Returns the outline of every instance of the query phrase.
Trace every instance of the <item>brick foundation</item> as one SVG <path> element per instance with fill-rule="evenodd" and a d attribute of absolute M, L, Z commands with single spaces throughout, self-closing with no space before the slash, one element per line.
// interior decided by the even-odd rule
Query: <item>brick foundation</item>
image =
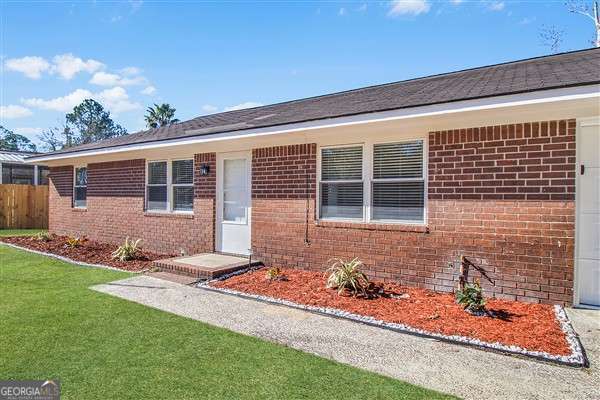
<path fill-rule="evenodd" d="M 463 254 L 476 264 L 484 267 L 495 282 L 493 286 L 482 279 L 483 286 L 496 297 L 537 302 L 568 304 L 572 301 L 574 249 L 575 120 L 518 124 L 434 132 L 429 135 L 428 226 L 411 226 L 341 223 L 315 220 L 317 145 L 309 144 L 252 149 L 252 245 L 255 257 L 272 264 L 323 271 L 331 257 L 361 257 L 371 277 L 443 291 L 452 291 L 456 284 L 456 267 L 450 264 Z M 216 154 L 195 154 L 195 172 L 206 162 L 211 170 L 207 177 L 196 172 L 194 214 L 187 216 L 156 216 L 144 212 L 144 160 L 132 160 L 88 165 L 88 210 L 80 211 L 71 208 L 73 169 L 69 167 L 51 168 L 50 225 L 52 231 L 63 234 L 84 234 L 93 239 L 116 243 L 121 242 L 126 235 L 143 238 L 145 247 L 156 251 L 177 253 L 182 249 L 189 253 L 214 250 L 216 171 Z"/>

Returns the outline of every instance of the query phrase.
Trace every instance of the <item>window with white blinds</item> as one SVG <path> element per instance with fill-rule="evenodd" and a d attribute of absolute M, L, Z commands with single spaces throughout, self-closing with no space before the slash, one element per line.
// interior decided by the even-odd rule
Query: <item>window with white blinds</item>
<path fill-rule="evenodd" d="M 75 168 L 73 201 L 73 206 L 76 208 L 85 208 L 87 205 L 87 167 L 79 167 Z"/>
<path fill-rule="evenodd" d="M 404 222 L 413 223 L 424 222 L 425 211 L 425 180 L 423 152 L 424 148 L 423 140 L 410 141 L 321 148 L 319 196 L 320 200 L 320 219 L 341 219 L 380 222 Z"/>
<path fill-rule="evenodd" d="M 146 206 L 149 211 L 193 211 L 193 159 L 179 160 L 167 161 L 165 160 L 148 162 L 147 167 L 146 202 Z"/>
<path fill-rule="evenodd" d="M 193 211 L 193 160 L 189 160 L 177 160 L 172 162 L 172 176 L 173 210 L 178 211 Z"/>
<path fill-rule="evenodd" d="M 373 169 L 371 187 L 371 216 L 373 220 L 423 221 L 424 213 L 424 187 L 423 164 L 423 141 L 418 141 L 410 142 L 378 144 L 373 145 Z"/>
<path fill-rule="evenodd" d="M 363 219 L 363 145 L 357 146 L 326 148 L 321 149 L 320 209 L 322 218 L 359 219 Z"/>

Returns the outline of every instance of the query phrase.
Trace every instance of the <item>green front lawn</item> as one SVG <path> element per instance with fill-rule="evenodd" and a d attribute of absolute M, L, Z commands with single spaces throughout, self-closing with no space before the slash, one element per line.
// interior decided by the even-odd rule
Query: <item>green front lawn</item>
<path fill-rule="evenodd" d="M 32 236 L 40 232 L 47 231 L 43 229 L 0 229 L 0 237 L 15 236 Z"/>
<path fill-rule="evenodd" d="M 239 398 L 262 399 L 420 399 L 450 398 L 443 395 L 399 381 L 357 369 L 305 353 L 126 301 L 90 290 L 89 286 L 127 277 L 128 273 L 80 267 L 41 256 L 0 246 L 0 379 L 60 379 L 64 399 L 235 399 Z"/>

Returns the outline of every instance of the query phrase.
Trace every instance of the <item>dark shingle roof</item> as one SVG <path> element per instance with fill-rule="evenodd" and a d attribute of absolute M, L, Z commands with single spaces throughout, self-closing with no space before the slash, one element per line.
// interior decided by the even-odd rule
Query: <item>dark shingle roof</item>
<path fill-rule="evenodd" d="M 47 154 L 64 153 L 196 136 L 203 136 L 226 132 L 236 131 L 374 112 L 520 93 L 600 83 L 600 48 L 595 48 L 477 68 L 374 86 L 270 105 L 203 116 L 169 126 L 135 133 L 126 136 L 108 139 Z"/>

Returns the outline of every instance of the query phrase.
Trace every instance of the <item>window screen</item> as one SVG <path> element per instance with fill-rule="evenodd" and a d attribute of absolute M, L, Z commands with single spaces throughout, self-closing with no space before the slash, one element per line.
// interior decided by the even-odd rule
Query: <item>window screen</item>
<path fill-rule="evenodd" d="M 418 141 L 400 143 L 374 144 L 373 152 L 372 209 L 372 220 L 380 220 L 422 221 L 424 216 L 424 189 L 423 166 L 423 141 Z"/>
<path fill-rule="evenodd" d="M 74 207 L 78 207 L 85 208 L 87 204 L 87 168 L 85 167 L 75 168 L 74 190 L 73 197 Z"/>
<path fill-rule="evenodd" d="M 324 148 L 321 152 L 321 185 L 320 189 L 321 217 L 326 218 L 354 219 L 363 217 L 363 182 L 362 178 L 363 152 L 362 146 L 350 146 L 348 147 Z"/>
<path fill-rule="evenodd" d="M 191 211 L 193 208 L 193 160 L 177 160 L 172 162 L 172 180 L 173 188 L 172 186 L 173 200 L 173 210 L 178 211 Z"/>
<path fill-rule="evenodd" d="M 156 162 L 148 162 L 147 206 L 148 210 L 167 210 L 168 201 L 167 170 L 167 161 L 160 161 Z"/>
<path fill-rule="evenodd" d="M 48 177 L 49 175 L 49 169 L 48 167 L 38 166 L 38 185 L 48 185 L 49 181 Z"/>

